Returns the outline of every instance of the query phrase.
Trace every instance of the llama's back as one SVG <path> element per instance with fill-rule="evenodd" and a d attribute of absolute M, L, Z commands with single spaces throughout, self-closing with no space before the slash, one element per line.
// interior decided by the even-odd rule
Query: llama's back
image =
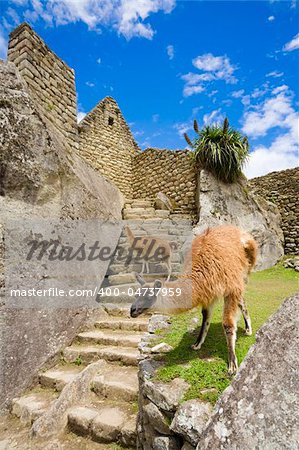
<path fill-rule="evenodd" d="M 208 229 L 202 234 L 198 236 L 193 240 L 192 247 L 192 276 L 194 296 L 199 297 L 201 302 L 207 304 L 219 297 L 233 291 L 242 293 L 244 289 L 244 283 L 247 276 L 255 264 L 257 252 L 257 245 L 251 235 L 234 226 L 227 225 L 217 227 Z"/>

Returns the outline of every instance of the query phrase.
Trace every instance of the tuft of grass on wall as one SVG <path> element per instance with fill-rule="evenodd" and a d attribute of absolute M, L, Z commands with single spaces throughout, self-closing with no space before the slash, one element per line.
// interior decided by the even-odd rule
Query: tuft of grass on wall
<path fill-rule="evenodd" d="M 172 324 L 169 333 L 162 339 L 175 349 L 162 357 L 166 365 L 157 372 L 157 378 L 162 381 L 170 381 L 179 376 L 189 383 L 190 387 L 185 396 L 184 400 L 199 398 L 214 404 L 226 387 L 230 384 L 231 380 L 227 372 L 227 349 L 226 340 L 222 328 L 222 311 L 223 303 L 221 300 L 214 309 L 213 317 L 208 335 L 204 344 L 199 351 L 192 350 L 191 346 L 195 341 L 200 329 L 189 333 L 188 328 L 192 318 L 197 317 L 201 319 L 200 309 L 181 314 L 172 318 Z M 253 336 L 245 336 L 243 319 L 241 317 L 238 324 L 238 333 L 236 347 L 236 353 L 240 364 L 255 341 L 255 333 L 263 324 L 278 308 L 284 299 L 299 290 L 299 274 L 291 269 L 285 269 L 281 263 L 272 268 L 251 274 L 245 296 L 252 322 Z"/>

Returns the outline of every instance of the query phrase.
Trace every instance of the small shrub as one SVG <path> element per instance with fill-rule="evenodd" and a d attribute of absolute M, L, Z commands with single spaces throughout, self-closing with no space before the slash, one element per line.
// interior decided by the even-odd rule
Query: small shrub
<path fill-rule="evenodd" d="M 197 122 L 194 120 L 194 130 L 199 136 L 192 142 L 186 134 L 184 135 L 187 142 L 193 149 L 193 155 L 199 167 L 212 173 L 215 177 L 224 182 L 229 183 L 235 182 L 242 174 L 242 169 L 248 158 L 249 152 L 249 146 L 247 138 L 236 130 L 232 129 L 229 125 L 227 117 L 222 126 L 215 125 L 211 126 L 206 126 L 201 130 L 199 130 Z"/>

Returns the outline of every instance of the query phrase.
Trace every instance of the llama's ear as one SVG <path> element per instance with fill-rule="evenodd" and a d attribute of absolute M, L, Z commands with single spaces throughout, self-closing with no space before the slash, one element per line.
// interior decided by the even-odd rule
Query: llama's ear
<path fill-rule="evenodd" d="M 146 283 L 145 281 L 141 276 L 141 275 L 136 272 L 135 273 L 135 277 L 138 283 L 142 286 Z"/>
<path fill-rule="evenodd" d="M 162 282 L 159 280 L 155 280 L 154 284 L 154 288 L 162 288 Z"/>

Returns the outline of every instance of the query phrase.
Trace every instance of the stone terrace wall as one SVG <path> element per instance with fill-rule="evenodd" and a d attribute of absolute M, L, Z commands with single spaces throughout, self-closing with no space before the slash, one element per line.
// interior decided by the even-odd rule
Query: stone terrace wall
<path fill-rule="evenodd" d="M 277 172 L 273 172 L 265 176 L 255 178 L 249 181 L 249 185 L 254 193 L 258 194 L 270 201 L 274 202 L 277 206 L 281 214 L 282 220 L 282 224 L 281 226 L 284 234 L 285 244 L 285 254 L 294 254 L 299 253 L 299 167 L 296 168 Z"/>
<path fill-rule="evenodd" d="M 196 200 L 197 182 L 196 171 L 193 165 L 189 152 L 185 150 L 174 151 L 149 148 L 134 158 L 134 197 L 139 198 L 153 198 L 160 191 L 174 200 L 178 208 L 184 213 L 189 213 L 194 214 L 196 211 Z"/>
<path fill-rule="evenodd" d="M 80 155 L 94 168 L 100 172 L 115 184 L 125 196 L 127 198 L 132 198 L 133 194 L 133 189 L 132 185 L 133 177 L 133 165 L 132 160 L 140 151 L 122 114 L 115 100 L 110 97 L 106 97 L 83 119 L 79 125 L 80 141 Z"/>
<path fill-rule="evenodd" d="M 23 23 L 12 32 L 10 36 L 8 51 L 8 61 L 13 62 L 26 82 L 35 100 L 37 106 L 41 107 L 44 114 L 63 134 L 71 145 L 77 147 L 78 138 L 77 125 L 76 96 L 74 73 L 58 56 L 49 49 L 43 41 L 31 28 L 27 23 Z"/>

